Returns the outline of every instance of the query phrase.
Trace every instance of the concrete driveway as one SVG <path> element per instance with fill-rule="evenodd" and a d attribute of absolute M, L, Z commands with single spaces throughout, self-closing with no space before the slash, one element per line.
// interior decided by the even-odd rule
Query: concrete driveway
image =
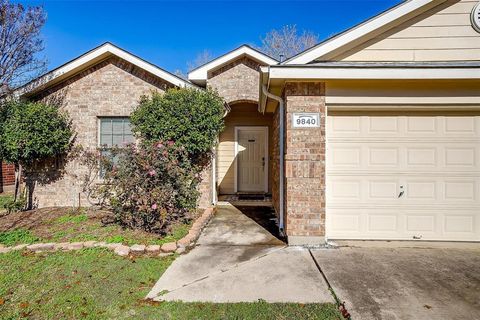
<path fill-rule="evenodd" d="M 158 301 L 215 302 L 250 302 L 262 299 L 270 302 L 333 303 L 334 299 L 329 290 L 329 284 L 341 302 L 345 301 L 347 310 L 351 313 L 353 319 L 480 319 L 480 244 L 390 242 L 340 242 L 338 249 L 310 249 L 289 247 L 269 232 L 260 220 L 228 204 L 218 206 L 218 212 L 203 232 L 196 246 L 191 252 L 176 259 L 155 285 L 147 297 Z"/>
<path fill-rule="evenodd" d="M 323 277 L 307 249 L 288 247 L 254 220 L 229 204 L 218 205 L 217 214 L 204 230 L 196 246 L 191 252 L 176 259 L 158 281 L 147 297 L 159 301 L 169 301 L 176 300 L 188 302 L 253 302 L 262 299 L 269 302 L 334 303 L 333 298 Z"/>
<path fill-rule="evenodd" d="M 426 243 L 422 244 L 381 242 L 351 243 L 349 247 L 342 247 L 338 249 L 312 250 L 314 256 L 339 299 L 346 302 L 346 307 L 354 319 L 480 319 L 480 245 L 476 244 Z"/>

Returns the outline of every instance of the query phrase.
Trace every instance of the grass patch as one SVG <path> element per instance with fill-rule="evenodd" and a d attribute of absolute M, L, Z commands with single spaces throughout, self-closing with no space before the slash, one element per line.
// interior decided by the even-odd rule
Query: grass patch
<path fill-rule="evenodd" d="M 86 214 L 77 214 L 79 215 L 71 214 L 70 213 L 56 219 L 55 222 L 55 223 L 62 224 L 68 223 L 77 224 L 84 222 L 88 220 L 88 218 Z"/>
<path fill-rule="evenodd" d="M 46 242 L 67 242 L 90 241 L 105 241 L 111 243 L 122 243 L 127 245 L 138 244 L 162 244 L 168 242 L 179 240 L 188 233 L 190 225 L 184 224 L 179 224 L 172 227 L 172 231 L 165 236 L 140 230 L 125 229 L 118 225 L 113 223 L 107 223 L 113 220 L 111 214 L 107 211 L 96 211 L 85 209 L 73 210 L 70 208 L 46 208 L 33 211 L 23 212 L 16 212 L 0 217 L 0 232 L 4 231 L 7 232 L 17 229 L 29 230 L 32 235 Z"/>
<path fill-rule="evenodd" d="M 11 195 L 0 195 L 0 212 L 5 210 L 4 206 L 6 206 L 4 205 L 13 201 L 13 196 Z"/>
<path fill-rule="evenodd" d="M 30 231 L 21 229 L 17 229 L 12 231 L 0 232 L 0 244 L 2 244 L 6 246 L 13 246 L 19 244 L 30 244 L 36 242 L 38 242 L 40 239 L 32 234 Z"/>
<path fill-rule="evenodd" d="M 28 318 L 39 319 L 219 319 L 342 319 L 333 304 L 269 304 L 264 302 L 229 304 L 194 303 L 181 303 L 175 302 L 153 303 L 142 300 L 149 290 L 174 259 L 173 257 L 159 258 L 137 258 L 133 260 L 119 257 L 107 250 L 97 249 L 86 249 L 76 252 L 64 252 L 37 254 L 14 252 L 0 255 L 0 319 Z"/>

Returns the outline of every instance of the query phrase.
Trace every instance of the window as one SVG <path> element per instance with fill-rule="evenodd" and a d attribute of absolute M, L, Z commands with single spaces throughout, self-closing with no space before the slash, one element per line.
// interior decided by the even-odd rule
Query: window
<path fill-rule="evenodd" d="M 114 146 L 123 146 L 130 143 L 134 143 L 134 138 L 131 129 L 130 121 L 128 117 L 123 117 L 121 118 L 100 118 L 100 139 L 99 143 L 101 147 L 106 148 L 110 148 Z"/>
<path fill-rule="evenodd" d="M 99 144 L 102 149 L 102 155 L 108 157 L 112 157 L 109 149 L 115 146 L 121 147 L 131 143 L 134 143 L 135 141 L 134 137 L 131 131 L 131 126 L 130 121 L 128 117 L 113 117 L 111 118 L 100 118 L 99 131 Z M 104 178 L 105 174 L 105 168 L 100 168 L 100 178 Z M 115 163 L 119 160 L 116 157 L 111 160 Z"/>

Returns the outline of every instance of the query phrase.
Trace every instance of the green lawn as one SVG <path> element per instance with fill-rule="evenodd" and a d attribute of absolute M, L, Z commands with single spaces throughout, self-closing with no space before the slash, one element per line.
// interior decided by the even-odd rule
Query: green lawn
<path fill-rule="evenodd" d="M 4 205 L 8 202 L 13 199 L 13 196 L 8 194 L 0 194 L 0 212 L 4 211 Z"/>
<path fill-rule="evenodd" d="M 111 214 L 106 211 L 97 211 L 84 209 L 74 210 L 61 207 L 57 208 L 45 208 L 32 211 L 26 211 L 16 212 L 0 217 L 0 243 L 8 246 L 25 243 L 42 242 L 64 242 L 105 241 L 109 243 L 123 243 L 128 245 L 137 244 L 162 244 L 178 240 L 187 235 L 190 227 L 190 223 L 179 223 L 173 226 L 169 233 L 165 235 L 124 228 L 113 222 Z"/>
<path fill-rule="evenodd" d="M 160 258 L 141 258 L 131 259 L 119 257 L 106 250 L 100 249 L 86 249 L 76 252 L 64 252 L 37 254 L 17 252 L 0 255 L 0 319 L 32 318 L 37 319 L 249 319 L 342 319 L 334 305 L 328 304 L 324 305 L 318 304 L 303 305 L 295 304 L 268 304 L 264 302 L 232 304 L 178 303 L 161 303 L 145 302 L 143 298 L 159 277 L 173 261 L 174 257 Z"/>

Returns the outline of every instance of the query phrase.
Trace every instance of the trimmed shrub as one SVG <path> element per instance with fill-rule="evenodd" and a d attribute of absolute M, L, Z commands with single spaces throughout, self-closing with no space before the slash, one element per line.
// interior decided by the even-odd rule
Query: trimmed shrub
<path fill-rule="evenodd" d="M 30 174 L 34 171 L 34 167 L 46 160 L 65 155 L 70 149 L 72 142 L 74 133 L 71 127 L 71 123 L 66 113 L 61 112 L 58 107 L 37 102 L 10 101 L 4 104 L 0 109 L 0 158 L 2 158 L 7 162 L 15 164 L 16 174 L 14 203 L 9 210 L 14 210 L 18 207 L 24 206 L 22 202 L 18 202 L 18 191 L 21 178 L 21 170 L 25 169 L 25 179 L 28 191 L 28 195 L 26 199 L 26 209 L 31 209 L 33 200 L 33 190 L 35 183 L 34 178 Z"/>
<path fill-rule="evenodd" d="M 171 89 L 163 94 L 153 93 L 151 97 L 143 97 L 139 105 L 131 116 L 132 129 L 143 142 L 152 143 L 159 141 L 174 141 L 177 146 L 184 147 L 192 165 L 206 166 L 210 159 L 211 151 L 219 134 L 224 128 L 223 116 L 225 111 L 223 99 L 215 92 L 211 90 L 184 89 Z"/>
<path fill-rule="evenodd" d="M 62 154 L 68 151 L 73 133 L 68 116 L 64 113 L 60 112 L 57 107 L 34 102 L 13 102 L 4 107 L 3 116 L 3 127 L 1 132 L 0 149 L 1 155 L 6 162 L 28 166 L 36 162 Z"/>

